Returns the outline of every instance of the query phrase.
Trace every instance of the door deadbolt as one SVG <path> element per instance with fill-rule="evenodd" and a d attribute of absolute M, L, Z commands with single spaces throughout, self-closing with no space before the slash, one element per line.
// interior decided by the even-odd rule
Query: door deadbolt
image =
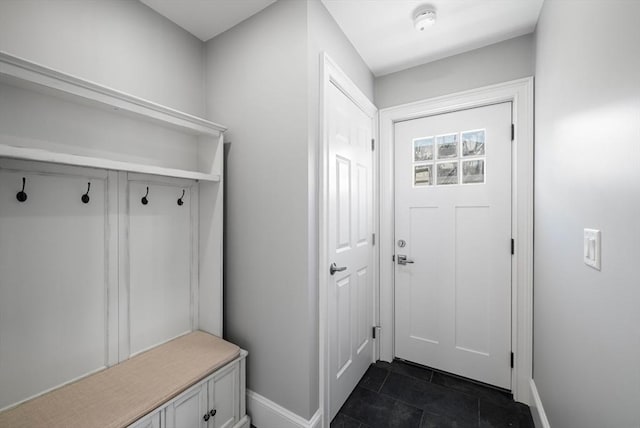
<path fill-rule="evenodd" d="M 397 241 L 397 245 L 401 248 L 404 248 L 406 245 L 406 241 L 402 239 L 401 239 Z"/>

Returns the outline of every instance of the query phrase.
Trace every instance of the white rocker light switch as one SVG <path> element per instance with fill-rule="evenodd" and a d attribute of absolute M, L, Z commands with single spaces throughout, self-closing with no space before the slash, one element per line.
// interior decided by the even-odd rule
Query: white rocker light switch
<path fill-rule="evenodd" d="M 601 234 L 600 230 L 590 229 L 584 229 L 584 263 L 589 266 L 595 269 L 599 270 L 601 269 L 600 244 L 600 238 Z"/>

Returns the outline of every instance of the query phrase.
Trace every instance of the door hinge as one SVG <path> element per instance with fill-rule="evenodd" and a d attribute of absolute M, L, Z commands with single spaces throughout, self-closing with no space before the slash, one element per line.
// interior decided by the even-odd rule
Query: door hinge
<path fill-rule="evenodd" d="M 376 241 L 376 236 L 374 232 L 372 235 L 372 245 L 375 245 Z"/>
<path fill-rule="evenodd" d="M 514 354 L 515 353 L 511 352 L 510 359 L 510 364 L 511 368 L 514 368 Z"/>
<path fill-rule="evenodd" d="M 395 262 L 395 255 L 392 255 L 392 262 Z"/>
<path fill-rule="evenodd" d="M 375 139 L 372 138 L 371 141 L 371 150 L 374 151 L 375 149 Z"/>
<path fill-rule="evenodd" d="M 511 127 L 511 141 L 514 141 L 515 135 L 515 126 L 512 122 Z"/>
<path fill-rule="evenodd" d="M 377 330 L 381 328 L 380 326 L 373 326 L 372 329 L 372 338 L 375 339 L 377 338 Z"/>
<path fill-rule="evenodd" d="M 513 238 L 511 240 L 511 255 L 514 255 L 515 247 L 515 242 Z"/>

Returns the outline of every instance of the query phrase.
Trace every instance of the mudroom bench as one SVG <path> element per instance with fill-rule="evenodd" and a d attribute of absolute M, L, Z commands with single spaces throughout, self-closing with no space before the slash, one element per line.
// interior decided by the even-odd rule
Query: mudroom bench
<path fill-rule="evenodd" d="M 43 427 L 52 428 L 173 428 L 247 428 L 251 425 L 245 409 L 245 360 L 247 352 L 216 336 L 200 331 L 194 331 L 135 356 L 123 362 L 25 402 L 0 413 L 0 427 L 25 428 Z"/>

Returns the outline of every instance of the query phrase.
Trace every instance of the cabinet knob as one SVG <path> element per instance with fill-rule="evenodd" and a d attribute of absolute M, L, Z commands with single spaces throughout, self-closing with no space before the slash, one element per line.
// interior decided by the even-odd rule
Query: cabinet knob
<path fill-rule="evenodd" d="M 213 410 L 210 410 L 209 414 L 212 418 L 213 417 L 216 415 L 217 411 L 216 409 L 211 409 Z"/>
<path fill-rule="evenodd" d="M 209 413 L 205 413 L 203 417 L 204 421 L 208 421 L 210 418 Z"/>

